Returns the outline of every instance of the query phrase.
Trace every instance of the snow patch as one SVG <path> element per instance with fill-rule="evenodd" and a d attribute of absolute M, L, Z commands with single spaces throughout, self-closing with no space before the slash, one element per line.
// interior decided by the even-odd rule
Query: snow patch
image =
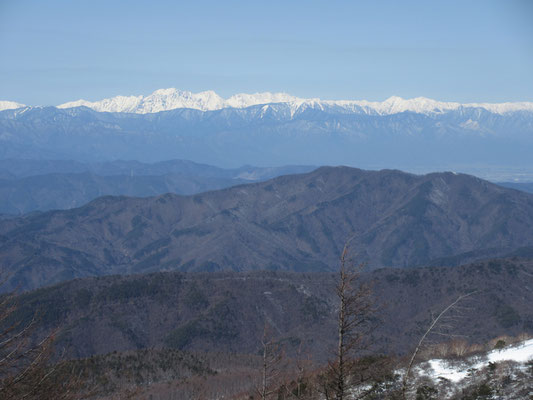
<path fill-rule="evenodd" d="M 481 129 L 480 128 L 479 123 L 476 121 L 471 120 L 473 119 L 469 119 L 466 121 L 461 123 L 460 126 L 466 129 L 477 130 Z"/>
<path fill-rule="evenodd" d="M 23 108 L 21 107 L 26 107 L 26 105 L 19 103 L 11 101 L 0 101 L 0 111 L 14 109 Z"/>
<path fill-rule="evenodd" d="M 444 378 L 456 383 L 461 381 L 466 378 L 470 369 L 480 369 L 488 366 L 488 362 L 514 361 L 520 363 L 524 363 L 533 359 L 533 338 L 519 345 L 489 352 L 483 360 L 477 361 L 473 358 L 468 362 L 457 365 L 447 360 L 437 359 L 433 359 L 428 361 L 431 368 L 429 374 L 433 379 Z"/>
<path fill-rule="evenodd" d="M 487 356 L 489 362 L 498 362 L 507 360 L 511 360 L 517 362 L 526 362 L 533 359 L 533 339 L 524 342 L 518 346 L 505 348 L 501 350 L 494 350 L 490 352 Z"/>

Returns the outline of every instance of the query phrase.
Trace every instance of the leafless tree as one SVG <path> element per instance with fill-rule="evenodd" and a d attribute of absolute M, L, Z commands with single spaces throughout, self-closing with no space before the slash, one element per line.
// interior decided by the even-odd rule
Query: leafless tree
<path fill-rule="evenodd" d="M 300 343 L 296 357 L 296 386 L 293 395 L 294 398 L 299 399 L 304 399 L 309 389 L 308 387 L 306 391 L 306 383 L 309 379 L 309 371 L 312 365 L 311 358 L 309 354 L 304 355 L 304 353 L 302 350 L 302 344 Z"/>
<path fill-rule="evenodd" d="M 356 266 L 348 256 L 348 242 L 344 247 L 340 259 L 340 265 L 339 278 L 336 287 L 336 293 L 338 301 L 337 347 L 334 355 L 335 359 L 328 364 L 321 386 L 326 399 L 342 400 L 347 398 L 349 387 L 349 378 L 354 375 L 357 368 L 356 358 L 365 346 L 365 342 L 368 337 L 370 324 L 370 318 L 374 311 L 371 295 L 370 286 L 361 281 L 362 264 Z"/>
<path fill-rule="evenodd" d="M 260 385 L 256 389 L 258 395 L 261 400 L 266 400 L 279 390 L 279 384 L 278 380 L 282 372 L 283 351 L 279 343 L 276 342 L 272 337 L 270 327 L 265 323 L 261 340 L 262 359 L 261 360 L 261 378 Z"/>
<path fill-rule="evenodd" d="M 312 369 L 313 365 L 310 353 L 303 350 L 303 345 L 301 342 L 294 358 L 290 363 L 290 366 L 286 366 L 285 381 L 281 388 L 282 389 L 278 394 L 278 399 L 294 399 L 306 400 L 316 399 L 313 380 L 315 377 Z"/>
<path fill-rule="evenodd" d="M 416 358 L 427 338 L 438 326 L 448 325 L 443 323 L 444 319 L 452 310 L 457 309 L 462 301 L 476 293 L 476 291 L 461 295 L 441 311 L 436 317 L 432 317 L 432 321 L 427 329 L 421 337 L 410 358 L 407 368 L 402 380 L 401 395 L 402 399 L 407 400 L 407 388 L 411 370 Z"/>

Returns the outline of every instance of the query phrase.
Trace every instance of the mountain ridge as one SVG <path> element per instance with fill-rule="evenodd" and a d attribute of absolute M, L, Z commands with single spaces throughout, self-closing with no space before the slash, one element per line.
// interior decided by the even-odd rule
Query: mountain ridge
<path fill-rule="evenodd" d="M 483 109 L 460 109 L 441 114 L 418 114 L 410 112 L 386 115 L 353 114 L 340 107 L 309 108 L 301 107 L 294 113 L 286 102 L 266 106 L 258 105 L 243 109 L 229 108 L 205 112 L 191 109 L 177 109 L 150 114 L 115 113 L 97 112 L 85 107 L 62 109 L 51 107 L 0 111 L 0 159 L 72 159 L 85 162 L 106 161 L 117 159 L 133 159 L 145 162 L 154 162 L 171 159 L 190 159 L 197 162 L 229 168 L 245 165 L 349 165 L 367 169 L 395 168 L 420 172 L 435 170 L 451 170 L 473 173 L 481 171 L 486 178 L 494 179 L 488 174 L 493 173 L 500 181 L 533 176 L 533 162 L 529 150 L 533 144 L 533 113 L 521 111 L 503 115 L 491 113 Z"/>
<path fill-rule="evenodd" d="M 284 103 L 290 104 L 291 114 L 302 108 L 316 108 L 337 106 L 344 109 L 348 112 L 376 115 L 389 115 L 403 112 L 428 113 L 441 113 L 462 108 L 481 108 L 493 113 L 503 114 L 518 111 L 528 111 L 533 112 L 533 102 L 475 103 L 444 102 L 422 97 L 404 99 L 398 96 L 392 96 L 383 101 L 351 100 L 322 100 L 318 98 L 301 98 L 285 93 L 276 93 L 266 92 L 250 94 L 240 93 L 225 99 L 213 91 L 206 91 L 194 93 L 173 88 L 159 89 L 148 95 L 126 96 L 121 95 L 96 101 L 76 100 L 57 105 L 57 108 L 74 108 L 84 106 L 100 112 L 120 112 L 145 114 L 184 108 L 206 111 L 220 110 L 226 108 L 246 108 L 251 106 Z M 0 110 L 26 107 L 21 103 L 7 102 L 0 102 Z"/>
<path fill-rule="evenodd" d="M 533 241 L 533 195 L 502 187 L 464 174 L 438 173 L 419 176 L 394 170 L 366 171 L 345 167 L 322 167 L 310 173 L 282 176 L 271 180 L 188 196 L 168 194 L 149 198 L 101 197 L 80 208 L 48 212 L 0 221 L 0 261 L 12 276 L 11 285 L 32 288 L 77 277 L 148 272 L 166 270 L 199 271 L 272 269 L 300 271 L 329 270 L 335 267 L 343 245 L 350 236 L 352 249 L 358 260 L 368 263 L 370 269 L 384 266 L 405 267 L 428 264 L 433 260 L 448 259 L 448 265 L 510 254 L 521 249 L 525 254 Z"/>
<path fill-rule="evenodd" d="M 7 101 L 1 101 L 0 99 L 0 111 L 6 110 L 17 109 L 27 107 L 29 107 L 24 104 L 18 103 L 19 102 Z"/>
<path fill-rule="evenodd" d="M 10 160 L 0 160 L 0 214 L 19 215 L 34 211 L 44 211 L 52 209 L 65 209 L 79 207 L 98 197 L 106 195 L 124 195 L 138 197 L 146 197 L 169 193 L 188 195 L 233 186 L 244 183 L 262 181 L 281 175 L 292 173 L 308 172 L 316 167 L 308 166 L 261 167 L 245 166 L 234 169 L 224 169 L 185 160 L 171 160 L 150 164 L 133 161 L 117 161 L 98 163 L 86 163 L 64 160 Z"/>

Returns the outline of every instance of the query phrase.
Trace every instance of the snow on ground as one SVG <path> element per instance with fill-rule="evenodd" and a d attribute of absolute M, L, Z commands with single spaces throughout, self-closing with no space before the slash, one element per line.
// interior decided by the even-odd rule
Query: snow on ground
<path fill-rule="evenodd" d="M 533 358 L 533 338 L 524 342 L 520 345 L 515 347 L 511 347 L 505 348 L 501 350 L 493 350 L 487 355 L 488 361 L 493 362 L 497 362 L 507 360 L 512 360 L 518 362 L 526 362 Z"/>
<path fill-rule="evenodd" d="M 433 371 L 428 374 L 433 378 L 444 378 L 450 381 L 454 382 L 458 382 L 466 378 L 468 374 L 469 367 L 465 364 L 460 366 L 452 366 L 448 364 L 447 360 L 434 359 L 428 361 L 430 366 Z"/>
<path fill-rule="evenodd" d="M 459 363 L 447 360 L 439 359 L 433 359 L 428 361 L 432 371 L 425 372 L 434 379 L 443 378 L 453 382 L 459 382 L 467 377 L 470 369 L 480 369 L 487 366 L 489 362 L 499 362 L 508 360 L 523 363 L 533 359 L 533 339 L 530 339 L 517 346 L 508 347 L 500 350 L 491 350 L 486 356 L 481 359 L 475 357 L 470 359 L 466 362 Z"/>

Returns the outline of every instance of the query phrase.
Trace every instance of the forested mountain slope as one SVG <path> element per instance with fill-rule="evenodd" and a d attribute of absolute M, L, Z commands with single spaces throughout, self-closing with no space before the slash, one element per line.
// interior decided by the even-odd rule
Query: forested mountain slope
<path fill-rule="evenodd" d="M 265 323 L 269 324 L 272 336 L 283 343 L 289 355 L 295 353 L 300 345 L 318 362 L 332 356 L 329 352 L 335 343 L 337 298 L 334 289 L 337 273 L 295 273 L 264 272 L 182 273 L 178 272 L 80 279 L 23 294 L 18 300 L 20 306 L 16 318 L 28 319 L 38 309 L 40 317 L 40 328 L 45 331 L 58 326 L 62 328 L 58 346 L 66 346 L 68 356 L 80 357 L 116 351 L 156 347 L 257 354 Z M 524 332 L 533 333 L 533 311 L 531 307 L 533 280 L 533 261 L 515 258 L 506 260 L 493 260 L 456 267 L 401 269 L 382 269 L 362 274 L 362 281 L 371 283 L 376 312 L 371 337 L 373 350 L 390 354 L 410 352 L 431 321 L 431 317 L 442 310 L 460 295 L 475 292 L 452 313 L 444 326 L 438 326 L 438 332 L 458 335 L 472 342 L 482 343 L 501 334 L 514 335 Z M 430 342 L 452 340 L 446 334 L 429 337 Z"/>
<path fill-rule="evenodd" d="M 511 253 L 533 244 L 533 195 L 501 187 L 470 176 L 442 173 L 420 176 L 389 170 L 376 172 L 340 167 L 319 169 L 311 173 L 285 176 L 261 183 L 240 186 L 186 197 L 169 194 L 151 198 L 102 197 L 78 209 L 51 212 L 0 221 L 0 262 L 11 277 L 11 284 L 31 288 L 77 277 L 111 274 L 124 274 L 168 270 L 195 271 L 271 269 L 301 271 L 334 270 L 343 245 L 350 236 L 353 254 L 371 268 L 384 266 L 405 267 L 430 263 L 445 265 Z"/>

